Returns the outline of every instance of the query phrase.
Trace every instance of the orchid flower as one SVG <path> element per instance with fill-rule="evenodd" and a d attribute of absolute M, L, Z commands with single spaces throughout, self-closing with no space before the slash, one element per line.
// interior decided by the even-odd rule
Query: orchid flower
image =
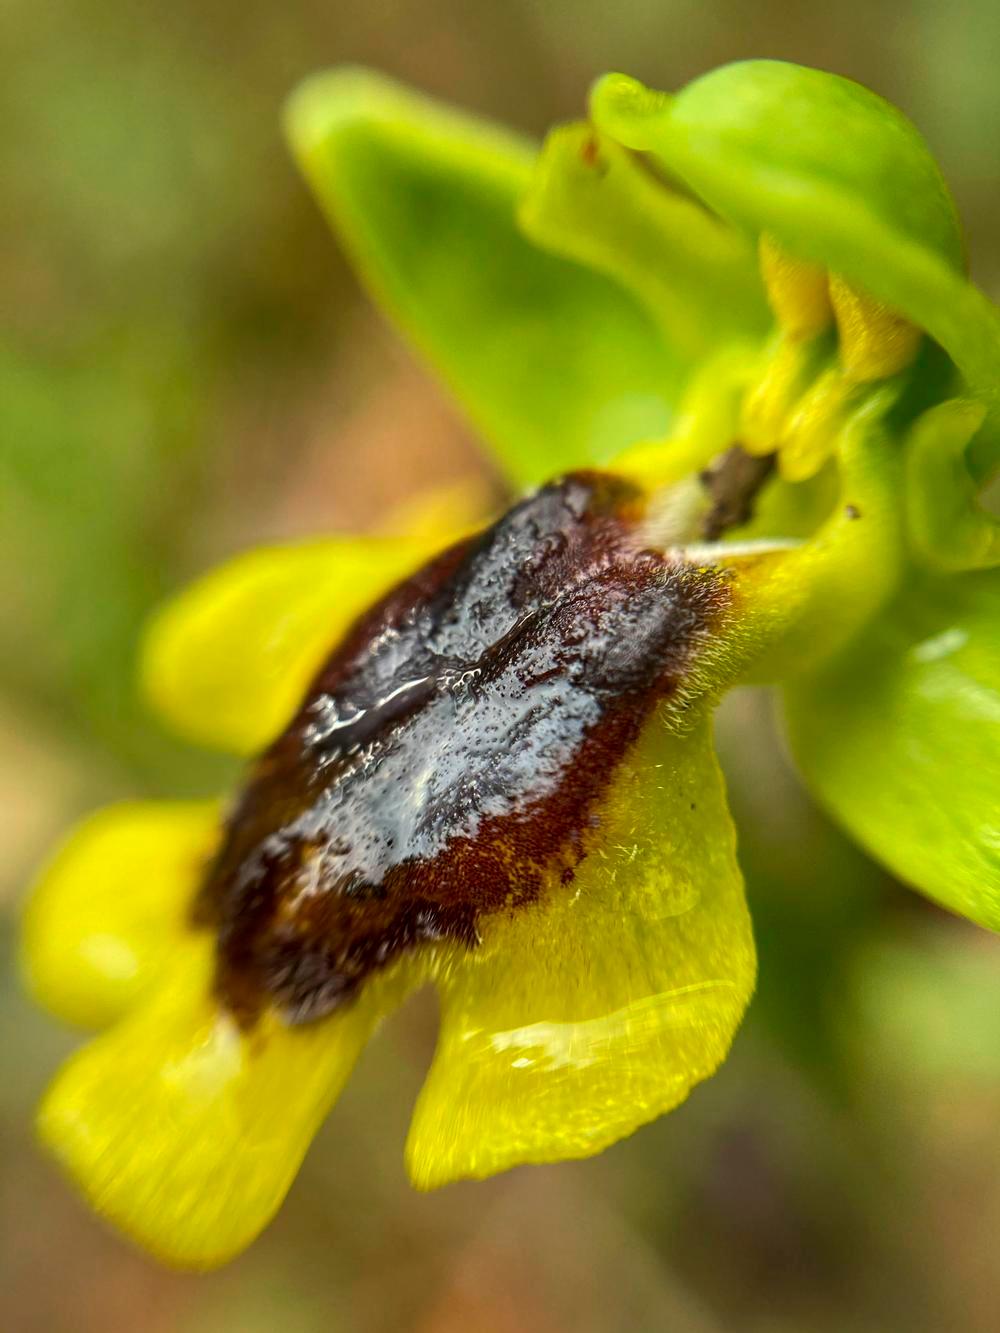
<path fill-rule="evenodd" d="M 596 1152 L 678 1104 L 724 1060 L 755 986 L 755 947 L 711 725 L 722 692 L 749 682 L 777 688 L 801 776 L 835 819 L 897 877 L 985 927 L 1000 928 L 1000 529 L 980 499 L 1000 456 L 1000 318 L 965 276 L 960 224 L 943 179 L 916 129 L 878 96 L 842 78 L 780 62 L 751 61 L 713 71 L 672 97 L 614 73 L 597 82 L 586 120 L 555 129 L 541 147 L 356 69 L 317 76 L 292 96 L 286 121 L 293 152 L 371 294 L 451 391 L 509 482 L 510 507 L 472 525 L 459 514 L 394 538 L 337 536 L 244 554 L 186 590 L 151 623 L 140 667 L 149 701 L 185 736 L 248 757 L 244 787 L 225 801 L 128 803 L 97 813 L 72 835 L 43 873 L 26 910 L 24 968 L 38 1000 L 69 1021 L 104 1029 L 59 1072 L 40 1110 L 40 1135 L 100 1213 L 171 1264 L 210 1268 L 245 1248 L 275 1214 L 314 1134 L 381 1018 L 428 982 L 441 996 L 439 1045 L 413 1117 L 405 1160 L 418 1188 Z"/>

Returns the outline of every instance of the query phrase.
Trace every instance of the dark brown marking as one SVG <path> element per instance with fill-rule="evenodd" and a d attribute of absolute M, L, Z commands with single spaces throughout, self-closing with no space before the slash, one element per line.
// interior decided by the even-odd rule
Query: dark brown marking
<path fill-rule="evenodd" d="M 482 917 L 532 902 L 547 884 L 568 883 L 600 827 L 600 799 L 657 699 L 673 696 L 679 707 L 697 650 L 706 643 L 731 595 L 725 576 L 643 548 L 640 494 L 619 478 L 583 472 L 550 484 L 522 502 L 486 531 L 438 556 L 359 619 L 319 672 L 290 727 L 258 762 L 228 822 L 224 843 L 201 888 L 194 917 L 218 932 L 217 989 L 224 1003 L 246 1024 L 270 1001 L 295 1022 L 318 1018 L 354 995 L 367 976 L 423 942 L 449 940 L 475 947 Z"/>
<path fill-rule="evenodd" d="M 757 495 L 774 470 L 776 455 L 755 456 L 748 454 L 740 445 L 733 445 L 711 467 L 700 473 L 700 479 L 711 499 L 711 507 L 702 519 L 701 534 L 705 541 L 715 541 L 729 530 L 749 522 L 753 515 Z"/>

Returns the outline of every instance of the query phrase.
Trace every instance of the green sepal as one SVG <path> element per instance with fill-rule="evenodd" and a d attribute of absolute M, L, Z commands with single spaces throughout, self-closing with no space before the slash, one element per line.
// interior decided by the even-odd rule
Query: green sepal
<path fill-rule="evenodd" d="M 691 359 L 704 358 L 726 341 L 761 337 L 771 323 L 754 249 L 745 236 L 720 221 L 695 202 L 663 187 L 635 156 L 582 122 L 556 128 L 547 136 L 519 214 L 522 230 L 542 247 L 606 273 L 631 291 L 660 324 L 670 345 Z"/>
<path fill-rule="evenodd" d="M 606 277 L 537 249 L 518 230 L 515 209 L 530 180 L 536 149 L 530 142 L 475 118 L 452 111 L 364 70 L 348 69 L 311 77 L 291 98 L 286 115 L 287 134 L 301 166 L 360 273 L 379 303 L 442 377 L 515 483 L 533 483 L 561 470 L 610 458 L 635 439 L 666 430 L 680 367 L 654 323 L 633 298 Z"/>
<path fill-rule="evenodd" d="M 762 633 L 740 683 L 773 684 L 817 670 L 820 663 L 836 658 L 893 601 L 905 569 L 905 534 L 897 508 L 902 468 L 897 440 L 886 426 L 886 414 L 893 404 L 893 388 L 884 386 L 868 393 L 844 424 L 835 443 L 839 489 L 838 499 L 811 537 L 803 542 L 777 543 L 766 564 L 758 564 L 758 582 L 747 608 Z M 739 541 L 719 544 L 720 560 L 728 550 L 740 553 Z M 753 561 L 753 540 L 744 549 L 744 558 Z M 806 505 L 822 498 L 805 496 Z"/>
<path fill-rule="evenodd" d="M 916 555 L 933 569 L 956 572 L 1000 566 L 1000 522 L 979 502 L 980 482 L 973 473 L 969 445 L 983 423 L 984 405 L 974 400 L 951 399 L 928 410 L 914 424 L 908 443 L 906 499 L 911 541 Z"/>
<path fill-rule="evenodd" d="M 802 774 L 818 799 L 872 855 L 899 877 L 952 910 L 994 930 L 1000 926 L 1000 576 L 992 571 L 940 578 L 911 574 L 904 592 L 849 649 L 810 676 L 792 681 L 784 688 L 789 737 Z"/>
<path fill-rule="evenodd" d="M 820 263 L 908 317 L 944 347 L 971 386 L 1000 414 L 1000 313 L 963 275 L 961 239 L 953 205 L 937 167 L 919 134 L 901 113 L 872 92 L 838 76 L 778 61 L 749 61 L 726 66 L 695 81 L 675 97 L 651 91 L 624 75 L 607 74 L 592 91 L 591 113 L 597 127 L 630 148 L 646 152 L 721 215 L 754 234 L 769 233 L 798 257 Z"/>

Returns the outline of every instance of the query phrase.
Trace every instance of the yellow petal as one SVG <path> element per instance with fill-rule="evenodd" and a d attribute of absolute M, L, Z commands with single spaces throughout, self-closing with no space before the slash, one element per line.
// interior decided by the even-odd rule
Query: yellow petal
<path fill-rule="evenodd" d="M 767 233 L 762 233 L 759 242 L 760 265 L 769 301 L 780 326 L 792 339 L 810 339 L 822 333 L 834 321 L 826 269 L 821 265 L 799 259 L 789 253 Z"/>
<path fill-rule="evenodd" d="M 165 607 L 150 625 L 143 653 L 143 687 L 154 706 L 179 732 L 200 743 L 244 754 L 255 753 L 280 734 L 295 711 L 310 680 L 352 621 L 396 582 L 410 573 L 443 545 L 442 538 L 423 537 L 401 539 L 339 538 L 257 550 L 236 558 L 205 576 Z"/>
<path fill-rule="evenodd" d="M 202 868 L 214 850 L 220 830 L 220 809 L 216 802 L 128 802 L 102 810 L 76 828 L 39 878 L 27 905 L 23 929 L 22 962 L 30 988 L 40 1002 L 61 1018 L 84 1027 L 101 1027 L 122 1015 L 157 980 L 163 965 L 186 930 L 185 917 Z"/>
<path fill-rule="evenodd" d="M 417 1106 L 407 1148 L 408 1169 L 416 1186 L 430 1188 L 458 1178 L 487 1176 L 520 1163 L 549 1161 L 593 1154 L 684 1100 L 693 1085 L 711 1074 L 725 1056 L 753 989 L 755 973 L 754 948 L 722 782 L 711 748 L 708 722 L 703 718 L 688 735 L 670 734 L 658 717 L 647 728 L 603 810 L 599 841 L 567 885 L 554 886 L 543 903 L 487 923 L 480 948 L 457 958 L 441 978 L 442 1028 L 435 1060 Z"/>
<path fill-rule="evenodd" d="M 360 1003 L 317 1025 L 289 1029 L 271 1012 L 249 1033 L 243 1033 L 210 999 L 211 941 L 207 938 L 189 940 L 157 995 L 131 1017 L 78 1052 L 59 1073 L 39 1113 L 39 1134 L 97 1211 L 162 1260 L 179 1267 L 205 1269 L 221 1264 L 248 1245 L 270 1220 L 283 1199 L 318 1126 L 341 1087 L 372 1028 L 372 1007 Z"/>

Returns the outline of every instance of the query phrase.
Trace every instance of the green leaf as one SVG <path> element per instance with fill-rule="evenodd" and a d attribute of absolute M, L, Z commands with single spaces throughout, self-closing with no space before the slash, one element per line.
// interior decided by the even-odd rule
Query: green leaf
<path fill-rule="evenodd" d="M 792 747 L 805 778 L 820 801 L 868 851 L 901 878 L 949 908 L 987 927 L 1000 930 L 1000 576 L 990 572 L 936 579 L 914 576 L 901 599 L 869 628 L 857 644 L 819 672 L 785 687 L 786 709 Z"/>
<path fill-rule="evenodd" d="M 936 164 L 916 130 L 897 110 L 865 88 L 837 76 L 778 61 L 748 61 L 724 67 L 694 82 L 675 97 L 651 91 L 624 75 L 606 75 L 594 89 L 591 112 L 598 127 L 630 148 L 645 151 L 725 218 L 754 233 L 771 233 L 794 255 L 821 263 L 907 316 L 945 348 L 972 388 L 1000 414 L 1000 313 L 961 273 L 961 237 L 954 208 Z"/>
<path fill-rule="evenodd" d="M 516 483 L 532 483 L 565 468 L 606 460 L 636 439 L 664 432 L 678 385 L 679 365 L 658 329 L 634 299 L 607 278 L 534 248 L 517 229 L 516 208 L 530 178 L 536 149 L 530 143 L 476 119 L 455 113 L 366 71 L 350 69 L 314 76 L 292 96 L 286 124 L 295 154 L 358 269 L 377 300 L 443 378 Z"/>
<path fill-rule="evenodd" d="M 924 1115 L 929 1096 L 942 1095 L 952 1104 L 978 1085 L 995 1089 L 1000 1078 L 1000 1045 L 996 1040 L 996 1016 L 1000 1003 L 1000 978 L 994 949 L 977 947 L 964 929 L 942 930 L 940 920 L 909 921 L 904 932 L 878 932 L 840 976 L 839 1008 L 853 1066 L 867 1082 L 873 1081 L 879 1099 L 889 1096 L 902 1099 L 914 1115 Z"/>

